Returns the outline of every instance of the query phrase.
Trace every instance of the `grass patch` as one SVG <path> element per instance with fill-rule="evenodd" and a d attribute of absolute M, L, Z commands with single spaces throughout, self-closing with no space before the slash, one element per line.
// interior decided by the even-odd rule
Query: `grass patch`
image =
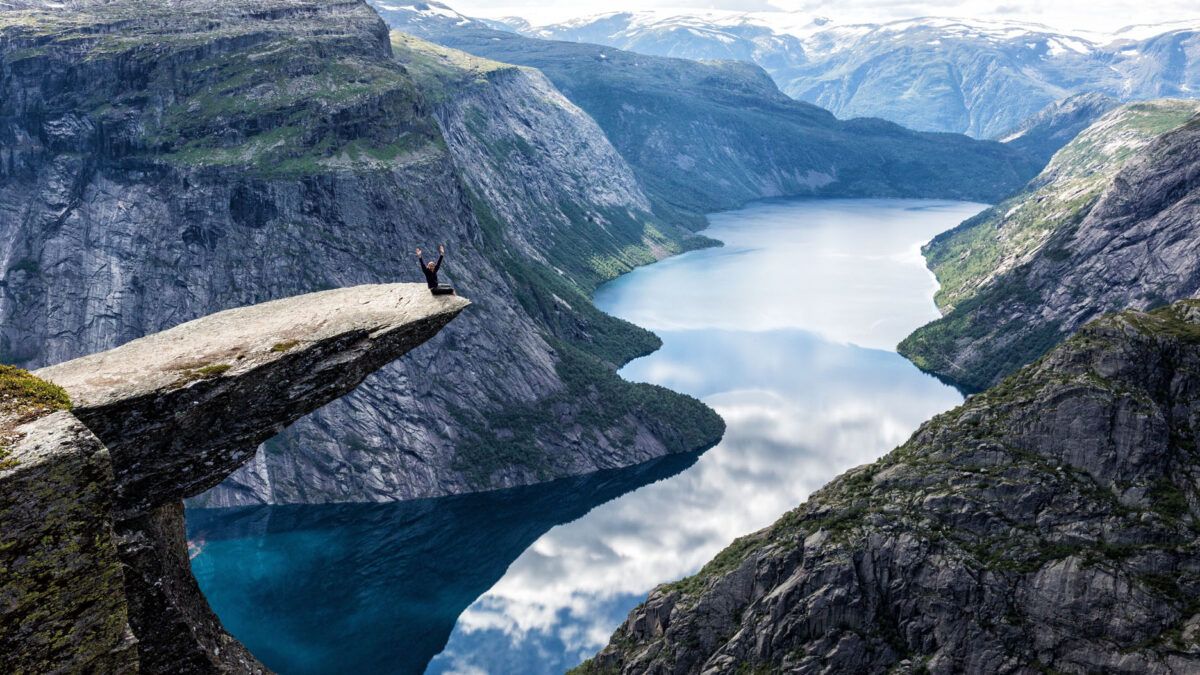
<path fill-rule="evenodd" d="M 0 470 L 10 468 L 16 463 L 8 457 L 18 437 L 15 428 L 55 411 L 72 409 L 70 398 L 63 388 L 34 376 L 26 370 L 8 365 L 0 365 Z"/>
<path fill-rule="evenodd" d="M 220 376 L 232 368 L 232 364 L 208 364 L 187 369 L 180 377 L 174 386 L 179 387 L 201 380 L 214 379 Z"/>
<path fill-rule="evenodd" d="M 228 364 L 212 364 L 195 369 L 193 372 L 201 378 L 208 379 L 217 377 L 229 370 L 232 366 Z"/>
<path fill-rule="evenodd" d="M 291 350 L 299 344 L 299 340 L 287 340 L 276 343 L 271 347 L 270 351 L 276 353 L 284 353 Z"/>

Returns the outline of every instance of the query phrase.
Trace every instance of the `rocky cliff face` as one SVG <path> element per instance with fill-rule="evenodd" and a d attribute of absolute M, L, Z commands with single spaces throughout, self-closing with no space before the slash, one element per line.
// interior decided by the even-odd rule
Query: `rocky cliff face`
<path fill-rule="evenodd" d="M 1056 153 L 1104 115 L 1121 104 L 1117 99 L 1103 94 L 1090 92 L 1071 96 L 1051 104 L 1010 131 L 1001 136 L 1000 140 L 1008 145 L 1025 151 L 1047 165 Z"/>
<path fill-rule="evenodd" d="M 922 367 L 970 388 L 983 388 L 1034 359 L 1085 322 L 1102 313 L 1128 307 L 1145 308 L 1194 295 L 1200 287 L 1195 231 L 1199 125 L 1194 117 L 1200 106 L 1192 101 L 1164 101 L 1126 105 L 1105 116 L 1057 154 L 1046 170 L 1022 192 L 931 242 L 924 251 L 942 286 L 936 297 L 946 316 L 914 332 L 900 345 L 900 351 Z"/>
<path fill-rule="evenodd" d="M 0 550 L 0 664 L 6 672 L 265 672 L 259 662 L 221 628 L 190 573 L 181 500 L 216 484 L 253 456 L 257 444 L 311 411 L 356 387 L 366 376 L 433 337 L 469 303 L 458 297 L 432 296 L 421 284 L 352 287 L 280 300 L 211 315 L 97 354 L 43 369 L 35 377 L 8 369 L 0 377 L 0 460 L 0 534 L 4 543 Z"/>
<path fill-rule="evenodd" d="M 698 403 L 661 390 L 623 385 L 612 372 L 616 364 L 656 347 L 654 336 L 595 312 L 586 297 L 595 281 L 679 248 L 686 234 L 650 216 L 620 157 L 578 115 L 531 78 L 485 79 L 493 97 L 542 101 L 521 111 L 481 109 L 484 126 L 523 125 L 530 166 L 540 166 L 541 199 L 519 210 L 524 194 L 490 187 L 470 172 L 476 159 L 441 131 L 437 104 L 393 55 L 386 27 L 365 3 L 348 0 L 247 0 L 167 6 L 138 0 L 47 6 L 24 2 L 0 15 L 0 259 L 0 360 L 35 367 L 79 356 L 227 307 L 314 290 L 418 276 L 412 248 L 446 243 L 451 253 L 443 274 L 477 302 L 477 310 L 404 362 L 270 443 L 248 468 L 205 500 L 207 504 L 392 499 L 518 484 L 706 445 L 720 436 L 720 421 Z M 494 439 L 513 437 L 515 410 L 553 410 L 554 423 L 520 425 L 538 433 L 537 451 L 501 453 Z M 587 415 L 598 387 L 627 403 L 615 418 Z M 575 153 L 540 134 L 543 122 L 552 133 L 572 133 Z M 565 231 L 583 243 L 543 251 L 546 243 L 570 240 Z M 606 173 L 588 173 L 591 160 Z M 662 417 L 669 410 L 683 426 Z"/>
<path fill-rule="evenodd" d="M 671 207 L 696 212 L 736 207 L 752 199 L 790 195 L 936 197 L 996 200 L 1008 194 L 1037 171 L 1037 164 L 1023 153 L 1003 145 L 950 135 L 920 134 L 880 120 L 839 121 L 826 110 L 784 96 L 762 68 L 743 62 L 701 62 L 636 54 L 611 47 L 530 38 L 450 14 L 427 3 L 401 6 L 375 3 L 391 27 L 482 57 L 539 68 L 564 95 L 595 119 L 653 197 Z"/>
<path fill-rule="evenodd" d="M 1200 419 L 1200 302 L 1185 301 L 1150 313 L 1131 311 L 1097 320 L 1042 359 L 997 386 L 923 425 L 907 443 L 873 464 L 848 471 L 770 527 L 736 541 L 694 577 L 656 589 L 616 632 L 609 646 L 579 671 L 636 673 L 811 672 L 1126 672 L 1179 673 L 1200 670 L 1200 557 L 1197 435 Z"/>

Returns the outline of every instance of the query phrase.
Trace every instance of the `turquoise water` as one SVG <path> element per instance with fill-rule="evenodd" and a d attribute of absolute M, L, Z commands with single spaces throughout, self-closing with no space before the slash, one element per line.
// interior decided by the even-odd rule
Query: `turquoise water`
<path fill-rule="evenodd" d="M 665 342 L 662 350 L 628 365 L 621 373 L 629 379 L 654 382 L 701 397 L 724 417 L 729 429 L 722 443 L 705 453 L 518 490 L 396 504 L 280 507 L 188 512 L 189 537 L 198 548 L 192 570 L 227 628 L 269 666 L 282 673 L 559 673 L 594 653 L 654 585 L 689 575 L 736 537 L 767 525 L 844 469 L 873 460 L 904 440 L 923 420 L 960 402 L 959 393 L 923 374 L 892 350 L 910 330 L 937 316 L 931 297 L 936 285 L 920 258 L 919 244 L 984 208 L 976 203 L 912 200 L 767 201 L 713 216 L 707 234 L 726 243 L 722 248 L 693 252 L 630 273 L 600 289 L 595 300 L 602 309 L 657 331 Z"/>

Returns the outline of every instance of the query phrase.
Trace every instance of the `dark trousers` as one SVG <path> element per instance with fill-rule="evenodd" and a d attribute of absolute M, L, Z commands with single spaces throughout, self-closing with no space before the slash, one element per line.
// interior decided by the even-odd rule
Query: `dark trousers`
<path fill-rule="evenodd" d="M 436 286 L 431 286 L 430 290 L 433 295 L 453 295 L 456 293 L 451 285 L 440 283 Z"/>

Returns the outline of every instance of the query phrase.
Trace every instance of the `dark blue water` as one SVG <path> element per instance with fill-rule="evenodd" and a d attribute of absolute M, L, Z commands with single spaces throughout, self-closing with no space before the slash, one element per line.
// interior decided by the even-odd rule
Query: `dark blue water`
<path fill-rule="evenodd" d="M 767 525 L 841 471 L 876 458 L 904 440 L 921 421 L 958 403 L 958 393 L 918 371 L 891 349 L 910 330 L 937 316 L 931 299 L 935 286 L 919 255 L 919 244 L 982 209 L 977 203 L 895 200 L 772 201 L 712 217 L 709 233 L 727 246 L 690 253 L 632 272 L 601 289 L 596 298 L 599 307 L 659 332 L 664 349 L 623 369 L 626 378 L 662 384 L 701 397 L 725 418 L 729 429 L 723 442 L 706 453 L 544 485 L 495 493 L 385 505 L 270 507 L 188 513 L 189 537 L 201 548 L 192 565 L 202 588 L 228 629 L 280 673 L 552 673 L 574 666 L 605 643 L 613 630 L 654 585 L 690 574 L 736 537 Z"/>

